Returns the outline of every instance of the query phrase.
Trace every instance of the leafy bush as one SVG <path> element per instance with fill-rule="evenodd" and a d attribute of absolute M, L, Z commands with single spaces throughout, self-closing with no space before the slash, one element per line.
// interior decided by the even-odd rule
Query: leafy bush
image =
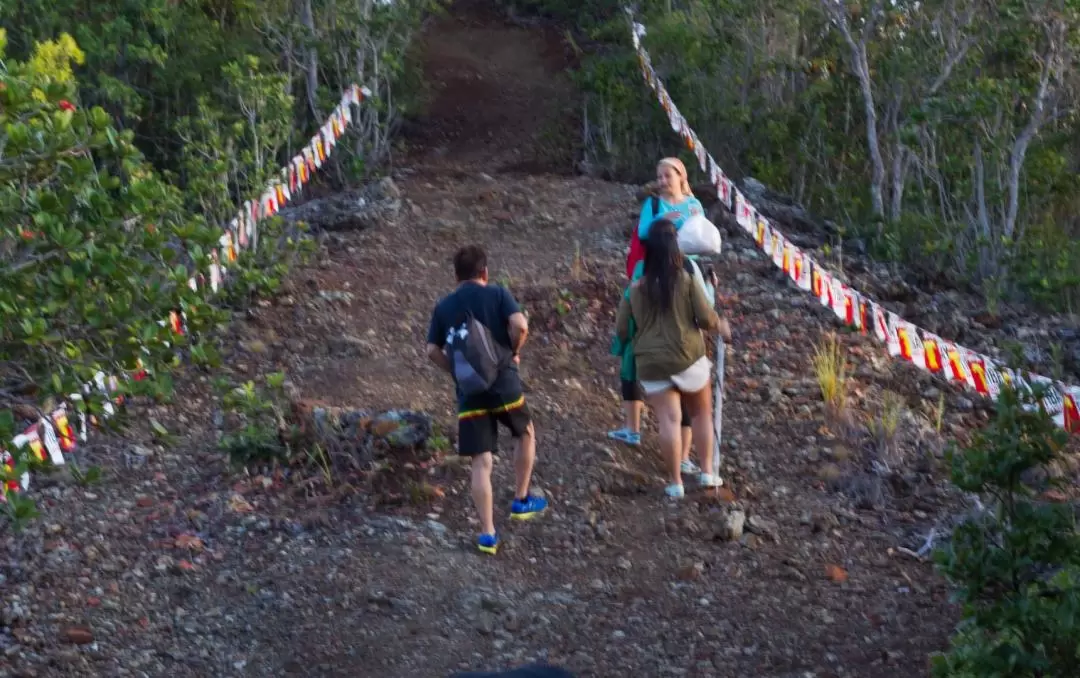
<path fill-rule="evenodd" d="M 1046 466 L 1062 452 L 1067 436 L 1041 408 L 1028 410 L 1023 406 L 1034 401 L 1009 389 L 999 398 L 995 419 L 965 450 L 948 452 L 952 481 L 960 490 L 977 493 L 990 504 L 988 513 L 959 525 L 948 545 L 934 554 L 939 568 L 957 588 L 956 596 L 962 604 L 963 620 L 948 652 L 933 658 L 933 674 L 939 678 L 1042 677 L 1075 675 L 1080 662 L 1080 542 L 1072 506 L 1038 499 L 1023 480 L 1033 470 Z"/>
<path fill-rule="evenodd" d="M 224 380 L 219 380 L 215 385 L 221 396 L 226 428 L 218 444 L 233 465 L 240 468 L 255 464 L 287 465 L 292 459 L 295 449 L 292 443 L 295 437 L 294 426 L 285 420 L 288 409 L 284 390 L 285 374 L 280 372 L 264 376 L 262 386 L 251 381 L 235 386 Z"/>
<path fill-rule="evenodd" d="M 157 378 L 177 363 L 177 349 L 199 347 L 198 337 L 221 317 L 188 282 L 193 269 L 204 269 L 218 236 L 203 218 L 186 214 L 180 193 L 157 175 L 132 143 L 132 133 L 117 131 L 104 109 L 81 109 L 69 63 L 82 57 L 70 36 L 40 44 L 28 64 L 3 58 L 4 34 L 0 31 L 0 171 L 0 405 L 18 415 L 0 421 L 0 439 L 11 440 L 18 419 L 34 418 L 39 404 L 47 409 L 94 380 L 95 373 L 126 374 L 145 368 L 148 379 L 120 381 L 121 392 L 162 395 L 165 382 Z M 173 310 L 186 315 L 188 332 L 178 337 L 164 321 Z M 89 398 L 83 404 L 93 415 L 102 413 L 102 397 Z M 18 472 L 21 452 L 15 451 Z"/>
<path fill-rule="evenodd" d="M 10 50 L 6 32 L 0 27 L 0 298 L 0 440 L 8 441 L 99 374 L 119 376 L 113 396 L 169 394 L 169 372 L 186 354 L 195 364 L 215 365 L 219 358 L 205 336 L 226 317 L 219 305 L 238 306 L 276 290 L 289 266 L 313 250 L 302 229 L 286 229 L 281 219 L 262 222 L 257 243 L 228 266 L 230 285 L 223 297 L 206 298 L 207 280 L 195 290 L 187 284 L 192 273 L 206 273 L 222 229 L 242 201 L 257 195 L 338 100 L 343 86 L 360 80 L 376 92 L 358 114 L 351 144 L 341 143 L 323 175 L 333 175 L 337 161 L 372 173 L 389 147 L 389 136 L 410 97 L 397 86 L 412 72 L 403 55 L 431 0 L 281 3 L 148 1 L 136 2 L 31 1 L 0 4 L 0 25 L 12 28 Z M 0 490 L 15 490 L 23 473 L 49 464 L 23 449 L 0 463 Z M 8 516 L 20 521 L 33 515 L 32 500 L 12 492 L 2 504 Z M 102 414 L 109 397 L 97 390 L 77 404 L 89 414 Z M 184 334 L 176 335 L 165 318 L 184 318 Z"/>

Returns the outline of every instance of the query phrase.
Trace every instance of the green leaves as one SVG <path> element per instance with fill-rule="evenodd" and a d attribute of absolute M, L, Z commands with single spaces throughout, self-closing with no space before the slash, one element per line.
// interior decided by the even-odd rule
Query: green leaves
<path fill-rule="evenodd" d="M 979 493 L 990 505 L 990 513 L 965 521 L 955 530 L 950 543 L 935 554 L 935 562 L 956 588 L 965 617 L 948 653 L 933 657 L 933 672 L 938 678 L 965 676 L 1068 676 L 1080 659 L 1080 540 L 1071 507 L 1039 498 L 1024 479 L 1062 454 L 1067 436 L 1041 408 L 1025 409 L 1039 394 L 1022 394 L 1008 388 L 998 400 L 996 417 L 965 451 L 949 451 L 952 482 L 963 491 Z"/>
<path fill-rule="evenodd" d="M 226 413 L 226 431 L 219 442 L 219 446 L 235 466 L 244 466 L 257 463 L 288 463 L 294 452 L 289 439 L 289 429 L 285 417 L 288 407 L 288 401 L 284 392 L 285 374 L 280 372 L 264 376 L 264 386 L 251 381 L 240 384 L 232 384 L 226 379 L 216 380 L 215 387 L 222 397 L 222 406 Z"/>
<path fill-rule="evenodd" d="M 0 23 L 15 21 L 10 55 L 0 61 L 0 415 L 11 416 L 11 408 L 61 400 L 101 373 L 120 376 L 123 391 L 163 399 L 171 389 L 170 371 L 178 367 L 182 349 L 200 369 L 221 365 L 211 334 L 228 317 L 221 306 L 242 304 L 278 289 L 289 265 L 310 253 L 313 244 L 278 219 L 260 223 L 258 249 L 247 248 L 229 267 L 230 286 L 225 296 L 209 297 L 210 254 L 218 248 L 221 232 L 243 200 L 258 197 L 312 130 L 304 129 L 308 108 L 290 95 L 304 76 L 280 65 L 302 55 L 281 54 L 299 32 L 284 4 L 230 0 L 220 5 L 156 0 L 134 3 L 29 0 L 21 4 L 0 3 Z M 356 49 L 371 49 L 382 56 L 380 83 L 405 71 L 402 55 L 424 1 L 404 1 L 368 12 L 361 3 L 316 3 L 318 29 L 305 44 L 318 50 L 323 82 L 313 94 L 315 106 L 338 103 L 340 84 L 356 81 Z M 173 310 L 185 314 L 185 333 L 177 336 L 165 320 Z M 82 406 L 101 414 L 106 395 L 95 391 Z M 8 432 L 0 421 L 0 442 L 21 431 L 28 422 L 11 420 Z M 122 379 L 140 367 L 150 376 L 141 382 Z M 394 120 L 377 118 L 379 139 Z M 29 516 L 24 505 L 11 501 L 8 511 Z M 207 276 L 195 291 L 187 284 L 194 275 Z M 28 468 L 25 455 L 17 451 L 16 469 Z M 395 90 L 398 111 L 404 98 Z"/>
<path fill-rule="evenodd" d="M 66 97 L 75 98 L 72 83 L 60 89 L 36 68 L 10 59 L 0 65 L 0 90 L 7 122 L 0 137 L 4 155 L 0 165 L 0 380 L 7 395 L 0 399 L 0 436 L 8 442 L 24 423 L 15 421 L 10 408 L 49 400 L 59 403 L 99 372 L 122 375 L 134 369 L 140 360 L 152 375 L 168 373 L 179 341 L 162 322 L 174 308 L 188 309 L 188 323 L 195 332 L 215 323 L 219 313 L 172 268 L 161 266 L 162 251 L 197 252 L 189 261 L 193 270 L 209 266 L 199 246 L 217 239 L 205 222 L 186 215 L 178 191 L 161 180 L 133 146 L 131 134 L 117 133 L 104 110 L 79 111 Z M 104 394 L 95 393 L 89 409 L 98 411 Z M 29 515 L 27 507 L 13 504 L 8 508 L 20 516 Z M 52 60 L 49 72 L 64 72 L 63 65 Z M 15 450 L 17 467 L 25 462 L 23 451 Z"/>

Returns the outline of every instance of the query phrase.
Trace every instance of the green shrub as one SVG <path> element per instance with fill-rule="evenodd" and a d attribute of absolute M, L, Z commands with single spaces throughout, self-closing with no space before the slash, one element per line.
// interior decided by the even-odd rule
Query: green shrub
<path fill-rule="evenodd" d="M 71 66 L 83 58 L 71 36 L 39 44 L 28 62 L 4 58 L 4 32 L 0 31 L 0 268 L 0 413 L 0 440 L 9 441 L 42 410 L 47 412 L 95 378 L 95 374 L 126 375 L 145 369 L 146 380 L 119 379 L 120 392 L 161 396 L 169 389 L 168 372 L 178 363 L 177 350 L 189 349 L 197 360 L 212 355 L 199 338 L 222 317 L 204 298 L 204 290 L 192 290 L 187 283 L 194 270 L 205 270 L 218 235 L 203 218 L 186 213 L 181 194 L 157 175 L 134 146 L 130 131 L 118 131 L 103 108 L 81 108 Z M 102 415 L 106 394 L 94 391 L 77 404 L 92 414 Z M 14 466 L 9 475 L 16 478 L 33 465 L 26 449 L 13 449 Z M 186 314 L 187 332 L 177 336 L 165 321 L 173 310 Z M 11 517 L 29 516 L 24 497 L 8 502 Z"/>
<path fill-rule="evenodd" d="M 1080 544 L 1072 506 L 1037 499 L 1024 480 L 1032 470 L 1044 467 L 1061 453 L 1068 434 L 1061 430 L 1041 408 L 1026 410 L 1022 405 L 1033 401 L 1009 389 L 1000 397 L 994 421 L 964 451 L 951 450 L 948 456 L 953 484 L 963 491 L 978 493 L 989 506 L 988 513 L 958 525 L 949 544 L 934 555 L 940 569 L 956 588 L 956 597 L 962 605 L 963 619 L 947 653 L 933 657 L 933 673 L 937 678 L 1038 677 L 1073 677 L 1080 662 Z"/>
<path fill-rule="evenodd" d="M 295 447 L 293 443 L 295 437 L 294 428 L 286 419 L 288 407 L 284 389 L 285 375 L 279 372 L 265 376 L 261 386 L 250 380 L 236 386 L 221 378 L 214 384 L 220 396 L 225 420 L 225 429 L 218 445 L 234 467 L 241 468 L 257 464 L 288 465 L 293 458 Z"/>

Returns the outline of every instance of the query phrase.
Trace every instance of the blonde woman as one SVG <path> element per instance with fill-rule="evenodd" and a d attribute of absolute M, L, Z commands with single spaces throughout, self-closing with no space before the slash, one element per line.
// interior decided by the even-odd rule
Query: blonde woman
<path fill-rule="evenodd" d="M 643 272 L 645 248 L 651 225 L 657 220 L 664 219 L 672 223 L 677 231 L 691 216 L 704 214 L 702 203 L 692 194 L 685 165 L 678 158 L 669 157 L 659 160 L 656 169 L 657 194 L 648 198 L 642 206 L 637 227 L 633 234 L 627 264 L 627 273 L 632 282 L 638 280 Z M 635 446 L 640 444 L 640 428 L 645 396 L 637 380 L 632 351 L 616 338 L 612 352 L 622 358 L 621 380 L 621 394 L 625 419 L 623 427 L 608 433 L 609 438 Z M 689 414 L 682 413 L 682 472 L 688 474 L 699 473 L 699 468 L 691 459 L 692 434 Z M 710 272 L 708 281 L 704 281 L 707 298 L 712 306 L 715 302 L 715 275 Z M 685 263 L 687 269 L 702 278 L 691 256 Z"/>

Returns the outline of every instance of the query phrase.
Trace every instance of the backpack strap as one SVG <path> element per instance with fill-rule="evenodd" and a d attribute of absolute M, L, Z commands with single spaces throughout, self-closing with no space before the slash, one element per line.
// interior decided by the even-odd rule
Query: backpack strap
<path fill-rule="evenodd" d="M 652 216 L 653 220 L 657 219 L 659 215 L 659 208 L 660 208 L 658 196 L 654 195 L 650 197 L 652 212 Z"/>

